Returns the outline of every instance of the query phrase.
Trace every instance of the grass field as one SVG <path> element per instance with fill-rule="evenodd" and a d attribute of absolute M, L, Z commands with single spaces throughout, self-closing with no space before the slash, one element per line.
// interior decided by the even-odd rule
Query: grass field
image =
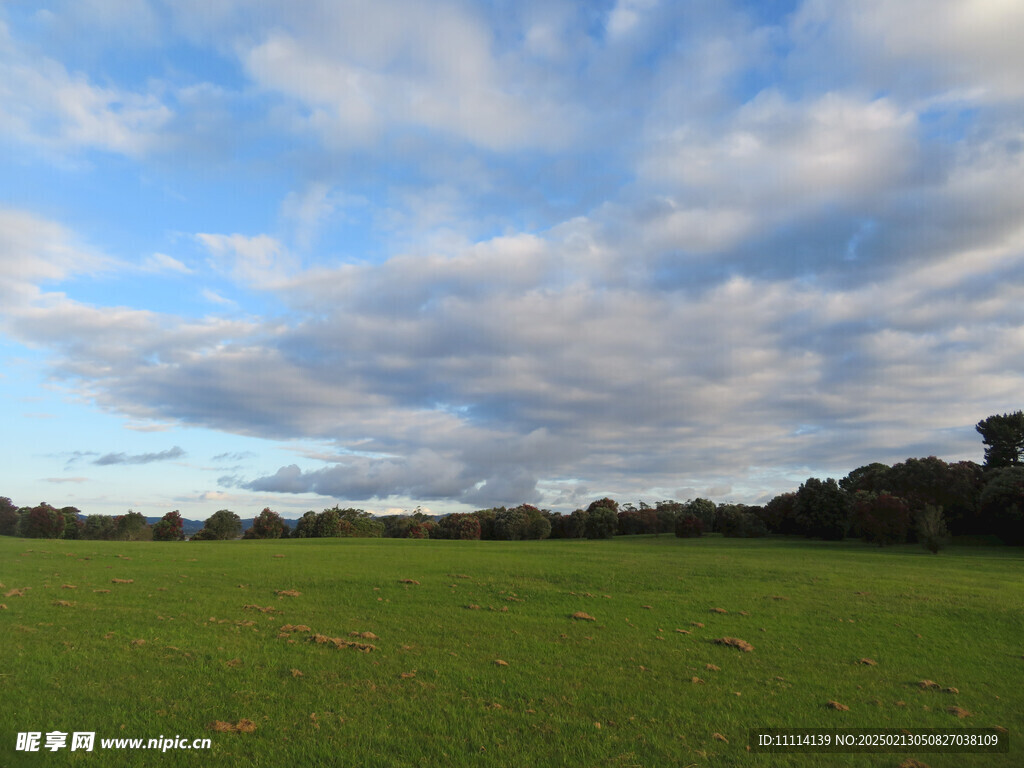
<path fill-rule="evenodd" d="M 0 539 L 0 758 L 0 765 L 92 766 L 331 765 L 374 766 L 897 766 L 911 756 L 932 767 L 1024 765 L 1024 551 L 954 547 L 935 557 L 912 546 L 880 550 L 859 544 L 773 540 L 680 539 L 664 536 L 514 543 L 351 539 L 182 543 L 134 543 Z M 1004 727 L 1010 731 L 1010 754 L 758 754 L 747 752 L 749 728 L 766 727 Z M 15 752 L 17 732 L 95 731 L 97 751 Z M 211 750 L 154 752 L 99 750 L 100 738 L 211 738 Z M 722 637 L 741 638 L 754 646 L 750 653 L 711 642 Z M 218 732 L 212 723 L 254 723 L 252 732 Z M 315 635 L 376 646 L 370 651 L 311 639 Z M 581 611 L 595 621 L 570 618 Z M 310 628 L 282 632 L 286 624 Z"/>

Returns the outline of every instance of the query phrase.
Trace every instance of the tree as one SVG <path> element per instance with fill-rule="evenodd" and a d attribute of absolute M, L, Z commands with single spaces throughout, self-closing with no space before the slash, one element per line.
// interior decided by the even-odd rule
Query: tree
<path fill-rule="evenodd" d="M 60 511 L 44 502 L 33 508 L 22 508 L 19 512 L 19 518 L 16 530 L 18 536 L 25 538 L 59 538 L 63 534 L 65 526 L 65 520 Z"/>
<path fill-rule="evenodd" d="M 114 518 L 106 515 L 93 514 L 86 517 L 82 532 L 82 538 L 93 540 L 108 540 L 114 538 L 115 529 L 114 524 Z"/>
<path fill-rule="evenodd" d="M 852 523 L 855 534 L 860 536 L 867 542 L 880 545 L 905 543 L 910 529 L 911 515 L 910 509 L 904 500 L 887 493 L 875 493 L 867 491 L 858 491 L 852 495 Z"/>
<path fill-rule="evenodd" d="M 1024 466 L 1012 466 L 992 470 L 987 477 L 981 496 L 982 514 L 992 522 L 994 532 L 1007 543 L 1017 545 L 1024 545 Z"/>
<path fill-rule="evenodd" d="M 150 527 L 142 514 L 129 510 L 126 514 L 114 517 L 114 529 L 113 538 L 124 541 L 138 541 L 152 539 L 152 533 Z"/>
<path fill-rule="evenodd" d="M 686 514 L 692 515 L 700 519 L 705 532 L 709 532 L 713 530 L 715 522 L 716 512 L 716 506 L 713 501 L 703 498 L 697 498 L 688 502 L 686 506 Z"/>
<path fill-rule="evenodd" d="M 253 525 L 244 532 L 243 539 L 274 539 L 287 537 L 288 527 L 279 514 L 265 507 L 258 516 L 254 518 Z"/>
<path fill-rule="evenodd" d="M 80 520 L 80 510 L 72 506 L 68 506 L 61 509 L 60 512 L 64 519 L 64 529 L 61 537 L 67 540 L 76 540 L 81 538 L 81 534 L 85 524 Z"/>
<path fill-rule="evenodd" d="M 1024 412 L 1018 411 L 1010 414 L 992 415 L 976 424 L 976 430 L 982 437 L 985 448 L 985 469 L 992 469 L 1020 465 L 1024 456 Z"/>
<path fill-rule="evenodd" d="M 700 518 L 692 514 L 684 514 L 676 517 L 675 530 L 675 536 L 682 538 L 694 538 L 703 536 L 704 526 Z"/>
<path fill-rule="evenodd" d="M 878 462 L 874 462 L 851 471 L 848 475 L 839 481 L 840 487 L 851 494 L 862 491 L 878 493 L 889 490 L 889 466 Z"/>
<path fill-rule="evenodd" d="M 824 481 L 817 478 L 809 478 L 797 491 L 794 509 L 795 519 L 804 536 L 829 540 L 843 540 L 848 529 L 850 512 L 848 496 L 832 477 Z"/>
<path fill-rule="evenodd" d="M 315 536 L 315 529 L 317 513 L 309 509 L 301 518 L 296 521 L 295 527 L 292 533 L 292 538 L 310 538 Z"/>
<path fill-rule="evenodd" d="M 510 541 L 520 540 L 526 537 L 527 529 L 529 522 L 529 516 L 525 505 L 508 509 L 502 508 L 496 512 L 494 520 L 494 535 L 496 539 Z"/>
<path fill-rule="evenodd" d="M 209 540 L 230 540 L 238 537 L 241 532 L 241 520 L 238 515 L 231 511 L 224 509 L 216 512 L 204 522 L 204 528 L 192 539 Z"/>
<path fill-rule="evenodd" d="M 178 509 L 165 514 L 153 527 L 152 536 L 154 541 L 179 541 L 184 540 L 183 524 L 183 520 Z"/>
<path fill-rule="evenodd" d="M 917 515 L 917 530 L 918 538 L 926 549 L 936 555 L 948 539 L 948 535 L 943 515 L 942 508 L 927 504 Z"/>
<path fill-rule="evenodd" d="M 596 507 L 592 504 L 588 511 L 585 526 L 585 534 L 588 539 L 605 539 L 614 537 L 618 527 L 618 517 L 615 509 L 611 507 L 601 506 Z"/>
<path fill-rule="evenodd" d="M 454 513 L 439 519 L 436 531 L 438 538 L 457 540 L 479 540 L 481 536 L 481 527 L 479 518 L 473 514 L 459 513 Z"/>
<path fill-rule="evenodd" d="M 796 492 L 786 492 L 773 498 L 763 507 L 762 518 L 771 532 L 783 534 L 794 534 L 799 532 L 795 517 Z"/>
<path fill-rule="evenodd" d="M 18 520 L 18 509 L 8 497 L 0 497 L 0 535 L 14 536 Z"/>

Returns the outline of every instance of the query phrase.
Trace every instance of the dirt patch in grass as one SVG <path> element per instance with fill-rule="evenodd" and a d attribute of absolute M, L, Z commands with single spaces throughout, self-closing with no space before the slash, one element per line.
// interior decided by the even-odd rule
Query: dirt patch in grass
<path fill-rule="evenodd" d="M 447 574 L 448 576 L 452 578 L 465 579 L 469 579 L 470 577 L 469 575 L 463 574 Z"/>
<path fill-rule="evenodd" d="M 468 604 L 465 609 L 472 610 L 481 610 L 481 606 L 474 604 Z"/>
<path fill-rule="evenodd" d="M 297 597 L 303 594 L 299 591 L 295 590 L 279 590 L 274 593 L 281 597 Z"/>
<path fill-rule="evenodd" d="M 4 604 L 0 603 L 0 610 L 7 610 L 7 608 L 6 604 Z"/>
<path fill-rule="evenodd" d="M 209 729 L 217 732 L 226 733 L 230 732 L 245 733 L 253 733 L 256 729 L 256 725 L 253 721 L 243 718 L 236 723 L 232 723 L 223 721 L 215 721 L 209 725 Z"/>
<path fill-rule="evenodd" d="M 571 618 L 575 620 L 588 621 L 596 621 L 596 618 L 584 612 L 578 611 L 571 615 Z"/>
<path fill-rule="evenodd" d="M 28 587 L 24 588 L 13 588 L 6 592 L 4 596 L 8 598 L 11 597 L 20 597 L 25 596 L 26 591 L 31 588 Z"/>
<path fill-rule="evenodd" d="M 131 641 L 130 640 L 130 645 L 136 647 L 138 647 L 144 645 L 146 641 L 143 639 L 135 639 Z"/>
<path fill-rule="evenodd" d="M 240 658 L 235 658 L 225 662 L 226 667 L 236 668 L 241 666 L 242 662 Z"/>
<path fill-rule="evenodd" d="M 705 665 L 705 669 L 711 671 L 721 671 L 719 667 L 713 664 L 709 663 Z"/>
<path fill-rule="evenodd" d="M 850 707 L 844 704 L 831 700 L 826 703 L 827 708 L 833 709 L 839 711 L 849 711 Z"/>
<path fill-rule="evenodd" d="M 411 679 L 416 677 L 416 670 L 412 670 L 412 671 L 400 673 L 400 679 Z"/>
<path fill-rule="evenodd" d="M 410 585 L 420 585 L 419 581 L 412 579 L 399 579 L 399 583 Z"/>
<path fill-rule="evenodd" d="M 862 665 L 873 666 L 877 666 L 877 661 L 869 658 L 862 658 L 857 662 Z"/>
<path fill-rule="evenodd" d="M 372 632 L 367 631 L 361 632 L 354 631 L 349 633 L 349 637 L 358 637 L 362 639 L 371 640 L 379 640 L 379 637 Z"/>
<path fill-rule="evenodd" d="M 692 676 L 694 677 L 691 677 L 691 683 L 696 684 L 702 684 L 706 681 L 696 676 Z"/>
<path fill-rule="evenodd" d="M 739 638 L 727 637 L 715 639 L 712 642 L 716 644 L 723 645 L 736 648 L 744 652 L 750 652 L 754 650 L 754 647 L 749 643 Z"/>
<path fill-rule="evenodd" d="M 926 679 L 918 682 L 917 686 L 922 689 L 940 689 L 941 687 L 939 684 L 931 680 Z"/>
<path fill-rule="evenodd" d="M 278 610 L 271 606 L 267 606 L 265 607 L 253 604 L 248 604 L 243 606 L 243 610 L 253 610 L 258 611 L 262 613 L 276 613 Z"/>
<path fill-rule="evenodd" d="M 371 644 L 350 641 L 337 637 L 330 637 L 317 633 L 310 636 L 310 641 L 319 644 L 330 644 L 340 649 L 345 648 L 351 648 L 363 652 L 370 652 L 378 649 L 377 647 Z"/>
<path fill-rule="evenodd" d="M 712 734 L 712 738 L 726 743 L 729 743 L 727 738 L 722 734 L 716 732 Z"/>
<path fill-rule="evenodd" d="M 135 581 L 132 579 L 126 579 L 112 578 L 110 583 L 119 584 L 130 584 Z"/>
<path fill-rule="evenodd" d="M 52 604 L 59 607 L 70 607 L 74 606 L 74 602 L 63 600 L 55 600 Z"/>
<path fill-rule="evenodd" d="M 294 668 L 290 670 L 292 677 L 301 677 L 305 675 L 299 670 Z"/>
<path fill-rule="evenodd" d="M 509 663 L 508 662 L 501 659 L 496 659 L 494 662 L 495 665 L 501 667 L 508 667 Z"/>
<path fill-rule="evenodd" d="M 727 614 L 728 612 L 727 610 L 722 608 L 715 607 L 710 609 L 710 612 L 720 614 Z"/>
<path fill-rule="evenodd" d="M 93 590 L 94 593 L 104 594 L 108 594 L 112 591 L 108 589 L 96 589 L 98 590 Z"/>
<path fill-rule="evenodd" d="M 77 589 L 77 586 L 69 584 L 64 584 L 60 587 L 63 589 Z"/>
<path fill-rule="evenodd" d="M 969 711 L 958 706 L 950 706 L 945 710 L 949 713 L 954 715 L 958 718 L 965 718 L 971 716 L 971 714 Z"/>
<path fill-rule="evenodd" d="M 909 758 L 900 763 L 899 768 L 930 768 L 929 765 L 913 758 Z"/>
<path fill-rule="evenodd" d="M 703 623 L 694 621 L 695 622 L 691 622 L 691 626 L 694 626 L 700 628 L 704 628 L 705 625 Z"/>
<path fill-rule="evenodd" d="M 298 625 L 286 624 L 281 627 L 279 631 L 287 633 L 300 632 L 312 632 L 312 630 L 309 626 L 305 625 Z"/>
<path fill-rule="evenodd" d="M 769 599 L 781 601 L 786 601 L 790 600 L 790 598 L 785 596 L 777 595 L 772 595 Z"/>
<path fill-rule="evenodd" d="M 276 558 L 283 558 L 286 556 L 283 554 L 274 554 L 273 557 Z"/>

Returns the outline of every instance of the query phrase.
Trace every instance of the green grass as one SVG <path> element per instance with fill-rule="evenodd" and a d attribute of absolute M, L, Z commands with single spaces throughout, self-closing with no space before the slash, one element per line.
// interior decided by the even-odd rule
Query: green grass
<path fill-rule="evenodd" d="M 1019 740 L 1024 710 L 1024 552 L 1006 548 L 952 548 L 935 557 L 913 547 L 878 549 L 854 543 L 629 537 L 606 541 L 485 542 L 330 540 L 164 544 L 0 539 L 0 697 L 0 765 L 181 766 L 241 765 L 464 766 L 898 766 L 908 755 L 936 766 L 1014 766 L 1024 762 Z M 952 727 L 997 725 L 1010 729 L 1011 754 L 807 755 L 747 753 L 748 730 L 755 727 Z M 210 752 L 15 752 L 16 732 L 93 731 L 100 737 L 211 737 Z M 279 638 L 283 624 L 303 624 L 329 637 L 368 631 L 380 636 L 372 653 L 310 643 L 302 632 Z M 211 722 L 255 721 L 254 733 L 213 733 Z M 722 636 L 740 637 L 755 646 L 749 654 L 710 642 Z M 960 690 L 955 694 L 918 688 L 923 678 Z M 954 704 L 972 713 L 962 720 L 945 711 Z M 274 607 L 273 615 L 242 608 L 248 604 Z M 571 620 L 577 610 L 595 616 L 596 622 Z M 830 699 L 850 706 L 846 712 L 827 709 Z M 298 597 L 277 597 L 276 590 L 298 590 Z M 26 587 L 24 596 L 1 596 Z"/>

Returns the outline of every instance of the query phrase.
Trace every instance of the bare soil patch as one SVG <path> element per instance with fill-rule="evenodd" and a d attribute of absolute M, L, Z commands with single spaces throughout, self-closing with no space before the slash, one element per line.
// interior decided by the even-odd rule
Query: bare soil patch
<path fill-rule="evenodd" d="M 575 620 L 592 621 L 596 621 L 596 618 L 582 611 L 579 611 L 572 614 L 571 618 Z"/>
<path fill-rule="evenodd" d="M 711 642 L 718 644 L 736 648 L 744 652 L 750 652 L 754 650 L 754 647 L 749 643 L 739 638 L 727 637 L 715 639 Z"/>
<path fill-rule="evenodd" d="M 849 711 L 850 708 L 846 705 L 838 702 L 830 700 L 826 705 L 829 708 L 840 711 Z"/>

